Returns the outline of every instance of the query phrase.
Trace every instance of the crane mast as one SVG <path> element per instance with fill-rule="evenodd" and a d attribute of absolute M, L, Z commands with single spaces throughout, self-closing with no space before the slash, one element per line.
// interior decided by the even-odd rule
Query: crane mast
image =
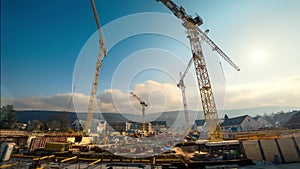
<path fill-rule="evenodd" d="M 204 40 L 206 42 L 215 50 L 231 65 L 237 70 L 240 70 L 222 50 L 204 33 L 197 27 L 203 24 L 203 20 L 198 16 L 193 18 L 185 12 L 184 7 L 178 7 L 175 3 L 170 0 L 155 0 L 161 2 L 173 12 L 175 16 L 182 20 L 188 36 L 187 36 L 190 42 L 197 79 L 199 89 L 200 93 L 203 110 L 206 122 L 206 127 L 210 142 L 211 141 L 222 141 L 223 139 L 222 133 L 218 116 L 216 105 L 214 98 L 211 84 L 208 72 L 203 53 L 201 45 L 201 40 Z"/>
<path fill-rule="evenodd" d="M 188 109 L 187 105 L 187 101 L 185 91 L 185 87 L 186 87 L 184 83 L 184 79 L 189 68 L 192 64 L 193 63 L 193 59 L 190 59 L 190 60 L 183 74 L 180 73 L 180 79 L 178 85 L 177 83 L 177 87 L 179 87 L 181 89 L 183 102 L 184 108 L 185 121 L 186 125 L 186 132 L 188 133 L 190 129 L 189 122 Z"/>
<path fill-rule="evenodd" d="M 85 129 L 85 133 L 88 134 L 90 133 L 92 121 L 93 114 L 94 110 L 94 106 L 96 99 L 96 95 L 98 86 L 98 82 L 102 65 L 103 55 L 105 56 L 107 55 L 106 50 L 104 43 L 104 38 L 101 31 L 101 28 L 96 8 L 94 1 L 95 0 L 90 0 L 92 7 L 97 27 L 98 33 L 100 38 L 99 42 L 100 48 L 100 50 L 98 54 L 98 60 L 97 58 L 96 68 L 93 81 L 92 88 L 89 100 L 87 117 L 86 122 Z"/>
<path fill-rule="evenodd" d="M 145 108 L 149 105 L 146 104 L 144 100 L 143 100 L 138 96 L 132 92 L 131 91 L 131 95 L 139 101 L 142 107 L 142 132 L 146 131 L 145 128 L 145 123 L 146 125 L 145 120 Z"/>
<path fill-rule="evenodd" d="M 186 127 L 186 133 L 188 133 L 190 129 L 189 122 L 188 110 L 187 103 L 186 95 L 185 90 L 186 87 L 184 83 L 184 79 L 188 71 L 188 70 L 192 64 L 193 62 L 193 58 L 191 58 L 187 65 L 186 69 L 185 69 L 183 74 L 180 73 L 180 76 L 179 83 L 177 84 L 177 88 L 178 87 L 181 89 L 183 102 L 184 107 L 184 111 Z M 209 32 L 208 28 L 205 32 L 207 34 Z M 203 41 L 204 40 L 201 40 L 201 44 Z"/>

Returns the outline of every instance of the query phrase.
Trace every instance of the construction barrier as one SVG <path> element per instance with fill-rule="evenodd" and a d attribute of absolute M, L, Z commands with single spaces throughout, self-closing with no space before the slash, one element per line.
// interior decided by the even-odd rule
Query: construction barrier
<path fill-rule="evenodd" d="M 67 137 L 35 137 L 37 138 L 32 138 L 30 145 L 30 147 L 29 151 L 32 151 L 37 148 L 44 148 L 46 144 L 46 143 L 53 142 L 67 142 Z"/>

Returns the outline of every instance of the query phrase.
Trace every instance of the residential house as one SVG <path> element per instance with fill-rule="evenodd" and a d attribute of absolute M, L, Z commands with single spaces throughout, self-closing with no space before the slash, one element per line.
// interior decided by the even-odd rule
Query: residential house
<path fill-rule="evenodd" d="M 142 123 L 138 122 L 134 122 L 130 121 L 131 122 L 126 122 L 125 126 L 127 127 L 125 127 L 127 132 L 128 131 L 142 130 L 142 125 L 143 127 Z M 145 123 L 145 129 L 147 132 L 152 131 L 152 124 L 148 122 L 149 123 Z"/>
<path fill-rule="evenodd" d="M 102 133 L 106 130 L 106 126 L 107 126 L 105 121 L 101 120 L 101 121 L 98 119 L 92 119 L 91 130 L 92 133 Z M 83 120 L 76 119 L 72 124 L 71 126 L 74 131 L 80 131 L 85 129 L 86 122 L 87 121 Z"/>
<path fill-rule="evenodd" d="M 100 120 L 97 124 L 97 133 L 101 133 L 102 134 L 106 131 L 107 127 L 107 122 L 103 120 Z"/>
<path fill-rule="evenodd" d="M 273 128 L 273 124 L 272 126 L 271 122 L 267 121 L 266 119 L 261 116 L 257 116 L 252 119 L 256 120 L 258 122 L 259 126 L 258 128 L 260 129 L 269 128 Z"/>
<path fill-rule="evenodd" d="M 193 127 L 193 130 L 199 131 L 203 131 L 204 130 L 205 120 L 206 119 L 202 119 L 200 120 L 196 120 Z"/>
<path fill-rule="evenodd" d="M 71 126 L 74 131 L 78 131 L 83 130 L 83 128 L 81 124 L 82 124 L 82 120 L 76 119 L 71 125 Z"/>
<path fill-rule="evenodd" d="M 297 113 L 294 114 L 294 115 L 289 118 L 289 121 L 288 119 L 284 126 L 289 128 L 290 129 L 300 129 L 300 110 L 298 111 L 292 111 Z"/>
<path fill-rule="evenodd" d="M 119 121 L 115 121 L 113 122 L 108 122 L 107 129 L 111 132 L 119 132 L 121 133 L 126 131 L 126 126 L 127 126 L 126 122 Z"/>
<path fill-rule="evenodd" d="M 222 130 L 224 131 L 231 132 L 240 132 L 247 131 L 258 130 L 259 126 L 259 123 L 251 117 L 248 115 L 241 116 L 232 118 L 228 118 L 228 117 L 226 114 L 225 117 L 224 121 L 221 125 Z"/>
<path fill-rule="evenodd" d="M 150 122 L 152 126 L 152 128 L 154 131 L 158 131 L 163 132 L 167 130 L 167 125 L 166 121 L 152 121 Z"/>

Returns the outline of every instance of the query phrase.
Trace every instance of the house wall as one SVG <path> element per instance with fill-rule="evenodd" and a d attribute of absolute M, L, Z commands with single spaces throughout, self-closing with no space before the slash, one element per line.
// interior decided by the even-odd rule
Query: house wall
<path fill-rule="evenodd" d="M 153 131 L 159 131 L 163 132 L 167 130 L 167 129 L 166 125 L 153 125 L 152 128 Z"/>
<path fill-rule="evenodd" d="M 106 129 L 106 122 L 101 122 L 103 123 L 97 123 L 97 133 L 103 133 Z"/>
<path fill-rule="evenodd" d="M 257 121 L 259 124 L 259 128 L 270 128 L 274 126 L 268 121 L 261 117 L 260 116 L 257 120 Z"/>
<path fill-rule="evenodd" d="M 222 127 L 222 130 L 225 132 L 238 132 L 242 131 L 242 129 L 240 125 L 231 125 L 233 126 L 228 126 Z"/>
<path fill-rule="evenodd" d="M 258 130 L 259 126 L 259 123 L 251 117 L 249 116 L 247 116 L 241 124 L 241 127 L 242 131 L 247 131 Z"/>

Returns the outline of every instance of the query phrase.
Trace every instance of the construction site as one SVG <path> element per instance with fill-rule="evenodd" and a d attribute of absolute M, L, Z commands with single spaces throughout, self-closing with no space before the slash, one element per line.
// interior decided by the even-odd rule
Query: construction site
<path fill-rule="evenodd" d="M 136 168 L 167 169 L 176 168 L 180 169 L 221 168 L 245 168 L 263 164 L 262 169 L 268 165 L 291 164 L 296 164 L 300 162 L 300 129 L 286 130 L 272 129 L 247 131 L 241 132 L 237 126 L 229 128 L 229 124 L 222 123 L 219 116 L 213 90 L 202 47 L 204 43 L 208 45 L 237 72 L 241 70 L 216 44 L 208 35 L 208 30 L 203 31 L 199 27 L 204 23 L 200 16 L 193 17 L 185 11 L 185 8 L 176 4 L 171 0 L 156 0 L 159 5 L 163 5 L 173 13 L 181 22 L 186 32 L 186 36 L 190 44 L 190 58 L 184 69 L 176 83 L 181 92 L 183 114 L 185 126 L 182 130 L 168 129 L 166 122 L 160 121 L 146 121 L 147 108 L 152 106 L 145 99 L 133 92 L 128 93 L 129 98 L 140 106 L 141 121 L 128 121 L 120 123 L 116 119 L 115 123 L 107 122 L 103 117 L 96 127 L 103 128 L 99 133 L 92 131 L 95 112 L 95 105 L 97 101 L 97 89 L 102 85 L 99 81 L 104 58 L 109 55 L 106 50 L 104 35 L 102 29 L 94 0 L 90 0 L 99 37 L 99 50 L 96 68 L 91 89 L 85 123 L 81 124 L 82 132 L 72 133 L 65 132 L 47 133 L 38 133 L 23 131 L 17 131 L 1 130 L 0 137 L 1 143 L 0 162 L 0 168 L 57 169 L 72 169 L 105 168 L 109 169 L 118 168 Z M 195 127 L 191 126 L 186 88 L 185 79 L 190 67 L 194 67 L 198 89 L 200 97 L 199 103 L 201 103 L 204 120 L 204 128 L 199 129 L 195 122 Z M 243 120 L 249 126 L 252 122 L 249 116 L 245 116 Z M 110 126 L 111 131 L 107 132 L 106 126 Z M 239 132 L 231 132 L 236 130 Z"/>

